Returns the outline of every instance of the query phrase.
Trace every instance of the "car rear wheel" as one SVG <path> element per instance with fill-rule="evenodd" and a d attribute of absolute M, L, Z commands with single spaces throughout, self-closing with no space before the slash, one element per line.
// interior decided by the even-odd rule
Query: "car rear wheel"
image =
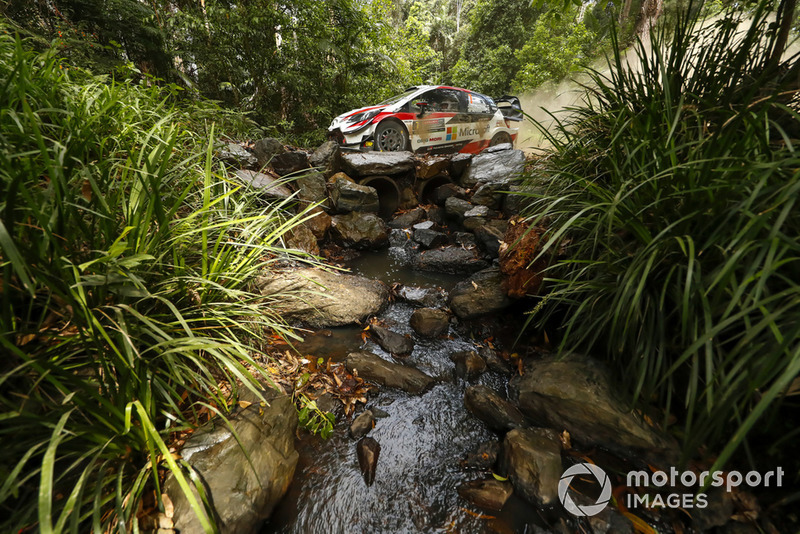
<path fill-rule="evenodd" d="M 505 143 L 512 143 L 512 139 L 510 135 L 506 132 L 499 132 L 494 135 L 490 142 L 490 146 L 494 146 Z"/>
<path fill-rule="evenodd" d="M 402 124 L 392 121 L 384 121 L 378 125 L 375 134 L 375 149 L 379 151 L 399 151 L 406 150 L 408 143 L 408 135 L 405 128 Z"/>

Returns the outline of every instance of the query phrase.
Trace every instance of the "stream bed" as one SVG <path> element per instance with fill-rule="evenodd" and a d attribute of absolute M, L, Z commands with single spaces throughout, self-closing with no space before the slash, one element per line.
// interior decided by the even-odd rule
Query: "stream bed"
<path fill-rule="evenodd" d="M 457 532 L 482 533 L 549 532 L 539 510 L 513 495 L 500 513 L 487 513 L 459 497 L 457 487 L 464 482 L 492 476 L 490 471 L 470 469 L 461 465 L 460 459 L 483 443 L 499 439 L 464 407 L 464 392 L 467 385 L 484 384 L 503 394 L 508 378 L 489 371 L 471 382 L 457 377 L 449 355 L 457 351 L 477 350 L 477 341 L 451 327 L 447 337 L 428 339 L 414 335 L 408 321 L 414 306 L 394 301 L 378 318 L 395 332 L 411 335 L 416 343 L 413 353 L 407 358 L 395 359 L 368 338 L 364 343 L 360 338 L 361 328 L 347 327 L 310 335 L 298 347 L 301 352 L 340 361 L 350 352 L 361 349 L 375 353 L 390 361 L 406 363 L 437 379 L 437 384 L 422 395 L 412 395 L 400 390 L 383 387 L 372 391 L 367 406 L 384 410 L 389 416 L 378 418 L 370 435 L 381 447 L 374 483 L 370 487 L 364 481 L 356 455 L 356 441 L 348 435 L 349 421 L 338 420 L 333 435 L 327 440 L 306 434 L 298 443 L 300 458 L 292 485 L 261 534 L 283 533 L 287 534 Z M 448 290 L 465 277 L 413 271 L 404 267 L 397 257 L 385 252 L 365 253 L 349 265 L 355 273 L 382 280 L 390 285 L 397 283 L 424 288 L 439 287 Z"/>

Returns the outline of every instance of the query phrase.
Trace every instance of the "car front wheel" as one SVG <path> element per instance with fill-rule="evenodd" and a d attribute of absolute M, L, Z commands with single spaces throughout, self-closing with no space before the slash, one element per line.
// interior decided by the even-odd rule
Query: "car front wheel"
<path fill-rule="evenodd" d="M 375 149 L 379 151 L 399 151 L 406 150 L 408 143 L 408 135 L 405 128 L 399 123 L 392 121 L 385 121 L 378 125 L 375 134 Z"/>

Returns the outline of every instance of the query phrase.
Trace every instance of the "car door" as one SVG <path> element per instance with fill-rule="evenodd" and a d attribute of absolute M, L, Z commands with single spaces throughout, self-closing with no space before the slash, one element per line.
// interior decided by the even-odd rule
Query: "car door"
<path fill-rule="evenodd" d="M 445 88 L 437 88 L 426 92 L 413 99 L 410 103 L 409 111 L 415 114 L 410 133 L 412 149 L 416 152 L 438 152 L 447 151 L 442 149 L 453 143 L 452 129 L 447 127 L 453 118 L 465 110 L 465 103 L 456 90 Z"/>
<path fill-rule="evenodd" d="M 491 122 L 496 112 L 496 107 L 491 100 L 482 95 L 472 92 L 468 92 L 467 95 L 468 102 L 467 107 L 467 113 L 469 117 L 469 125 L 466 129 L 465 133 L 469 136 L 469 142 L 464 151 L 473 152 L 478 152 L 484 148 L 489 142 L 488 135 L 491 128 Z"/>

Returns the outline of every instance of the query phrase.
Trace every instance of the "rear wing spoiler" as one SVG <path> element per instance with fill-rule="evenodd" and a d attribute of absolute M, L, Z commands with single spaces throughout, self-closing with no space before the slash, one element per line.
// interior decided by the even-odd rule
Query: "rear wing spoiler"
<path fill-rule="evenodd" d="M 505 95 L 495 100 L 495 101 L 504 118 L 513 121 L 523 121 L 523 112 L 519 98 L 515 96 Z"/>

